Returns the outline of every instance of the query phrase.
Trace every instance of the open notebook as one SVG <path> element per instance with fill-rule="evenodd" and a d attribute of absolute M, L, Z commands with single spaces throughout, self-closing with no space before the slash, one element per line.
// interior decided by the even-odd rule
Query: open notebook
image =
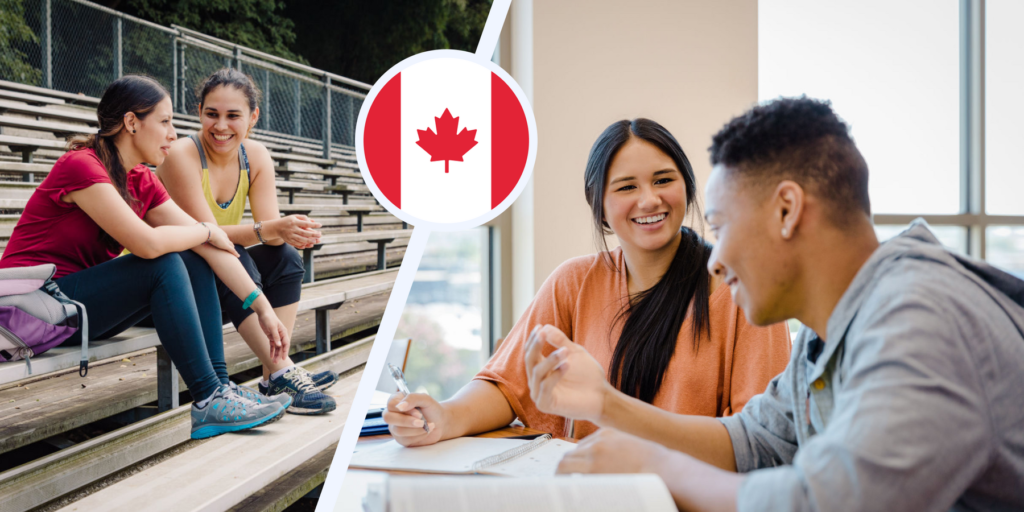
<path fill-rule="evenodd" d="M 604 512 L 632 511 L 641 512 L 676 512 L 676 507 L 670 494 L 661 479 L 655 475 L 573 475 L 550 477 L 530 477 L 517 479 L 413 476 L 387 478 L 384 482 L 371 484 L 363 501 L 363 510 L 369 512 L 524 512 L 569 512 L 573 511 Z"/>
<path fill-rule="evenodd" d="M 422 447 L 406 448 L 392 441 L 353 454 L 350 464 L 350 468 L 453 474 L 487 474 L 507 476 L 551 476 L 555 474 L 557 466 L 563 455 L 576 447 L 573 443 L 553 439 L 548 433 L 531 441 L 514 439 L 486 438 L 457 438 Z"/>

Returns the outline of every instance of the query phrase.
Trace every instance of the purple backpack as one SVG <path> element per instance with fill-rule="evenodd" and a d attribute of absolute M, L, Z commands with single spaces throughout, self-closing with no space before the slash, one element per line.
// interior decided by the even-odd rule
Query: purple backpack
<path fill-rule="evenodd" d="M 59 345 L 80 328 L 82 332 L 82 357 L 78 374 L 84 377 L 88 370 L 88 323 L 84 305 L 70 299 L 60 291 L 52 279 L 56 271 L 55 264 L 47 264 L 30 267 L 0 269 L 0 362 L 14 361 L 24 359 L 31 375 L 31 358 Z"/>

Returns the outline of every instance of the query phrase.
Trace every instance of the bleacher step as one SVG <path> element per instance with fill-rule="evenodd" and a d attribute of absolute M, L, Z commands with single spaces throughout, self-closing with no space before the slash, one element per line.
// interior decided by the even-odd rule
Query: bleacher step
<path fill-rule="evenodd" d="M 337 448 L 337 442 L 285 475 L 243 500 L 235 506 L 227 512 L 279 512 L 307 494 L 325 481 L 329 469 Z"/>
<path fill-rule="evenodd" d="M 4 473 L 0 474 L 0 502 L 17 510 L 24 510 L 44 504 L 111 475 L 172 447 L 183 445 L 186 453 L 217 439 L 240 437 L 244 441 L 259 444 L 246 451 L 259 451 L 275 426 L 285 426 L 309 419 L 319 419 L 327 423 L 343 422 L 360 376 L 373 341 L 371 336 L 300 363 L 311 371 L 321 371 L 330 367 L 344 376 L 340 382 L 326 391 L 338 401 L 339 409 L 325 417 L 303 417 L 290 414 L 274 425 L 240 434 L 229 434 L 206 441 L 193 441 L 189 439 L 189 405 L 182 406 L 52 454 Z M 92 510 L 76 503 L 69 506 L 69 510 Z M 336 442 L 341 433 L 338 429 L 338 434 L 331 442 Z M 148 501 L 135 502 L 136 510 L 140 504 Z M 255 380 L 246 383 L 255 386 Z M 104 505 L 97 509 L 108 510 Z M 167 509 L 178 510 L 173 505 Z"/>
<path fill-rule="evenodd" d="M 56 375 L 43 375 L 36 379 L 0 388 L 0 454 L 155 401 L 157 397 L 155 348 L 118 357 L 91 368 L 89 375 L 83 379 L 74 371 Z M 332 336 L 339 337 L 354 334 L 378 325 L 387 301 L 387 294 L 377 294 L 343 306 L 339 313 L 331 317 Z M 259 366 L 259 361 L 237 333 L 232 329 L 225 336 L 225 357 L 230 375 Z M 298 341 L 293 343 L 293 352 L 315 347 L 314 312 L 306 312 L 298 316 L 293 336 Z M 187 387 L 182 382 L 180 390 Z M 125 357 L 131 361 L 121 362 Z"/>
<path fill-rule="evenodd" d="M 338 401 L 338 408 L 326 416 L 304 416 L 288 415 L 281 420 L 265 427 L 239 434 L 217 436 L 172 458 L 104 488 L 60 510 L 64 512 L 92 510 L 135 512 L 143 502 L 150 511 L 218 512 L 228 509 L 289 473 L 337 442 L 341 435 L 353 396 L 359 383 L 361 372 L 353 372 L 341 379 L 329 392 Z"/>

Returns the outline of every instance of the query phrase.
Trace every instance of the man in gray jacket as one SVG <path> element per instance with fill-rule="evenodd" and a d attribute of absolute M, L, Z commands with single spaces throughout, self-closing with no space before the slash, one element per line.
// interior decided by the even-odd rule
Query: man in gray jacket
<path fill-rule="evenodd" d="M 528 347 L 527 368 L 533 396 L 541 410 L 592 420 L 604 428 L 563 459 L 561 472 L 654 472 L 662 476 L 681 509 L 870 511 L 893 510 L 1024 510 L 1024 282 L 981 262 L 944 250 L 923 221 L 915 221 L 905 233 L 880 246 L 871 224 L 867 185 L 868 170 L 846 127 L 826 102 L 800 98 L 774 100 L 730 121 L 715 137 L 711 149 L 714 170 L 707 187 L 707 220 L 718 239 L 708 269 L 730 287 L 734 298 L 752 324 L 765 325 L 795 317 L 803 323 L 786 370 L 737 415 L 717 420 L 665 413 L 594 381 L 590 359 L 551 327 L 545 328 Z M 541 353 L 545 341 L 561 348 L 545 359 Z"/>

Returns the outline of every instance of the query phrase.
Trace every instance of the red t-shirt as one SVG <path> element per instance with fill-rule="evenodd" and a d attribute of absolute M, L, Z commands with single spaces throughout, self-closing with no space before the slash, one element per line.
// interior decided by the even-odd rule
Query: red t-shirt
<path fill-rule="evenodd" d="M 29 199 L 0 261 L 0 268 L 23 267 L 51 263 L 57 266 L 56 279 L 113 259 L 121 253 L 122 248 L 113 251 L 99 239 L 100 228 L 79 206 L 61 201 L 63 196 L 99 183 L 112 183 L 105 168 L 92 149 L 70 151 L 59 158 L 49 174 Z M 147 212 L 168 200 L 169 196 L 162 184 L 146 166 L 141 164 L 128 172 L 127 183 L 130 194 L 138 200 L 133 208 L 139 217 L 143 218 Z"/>

